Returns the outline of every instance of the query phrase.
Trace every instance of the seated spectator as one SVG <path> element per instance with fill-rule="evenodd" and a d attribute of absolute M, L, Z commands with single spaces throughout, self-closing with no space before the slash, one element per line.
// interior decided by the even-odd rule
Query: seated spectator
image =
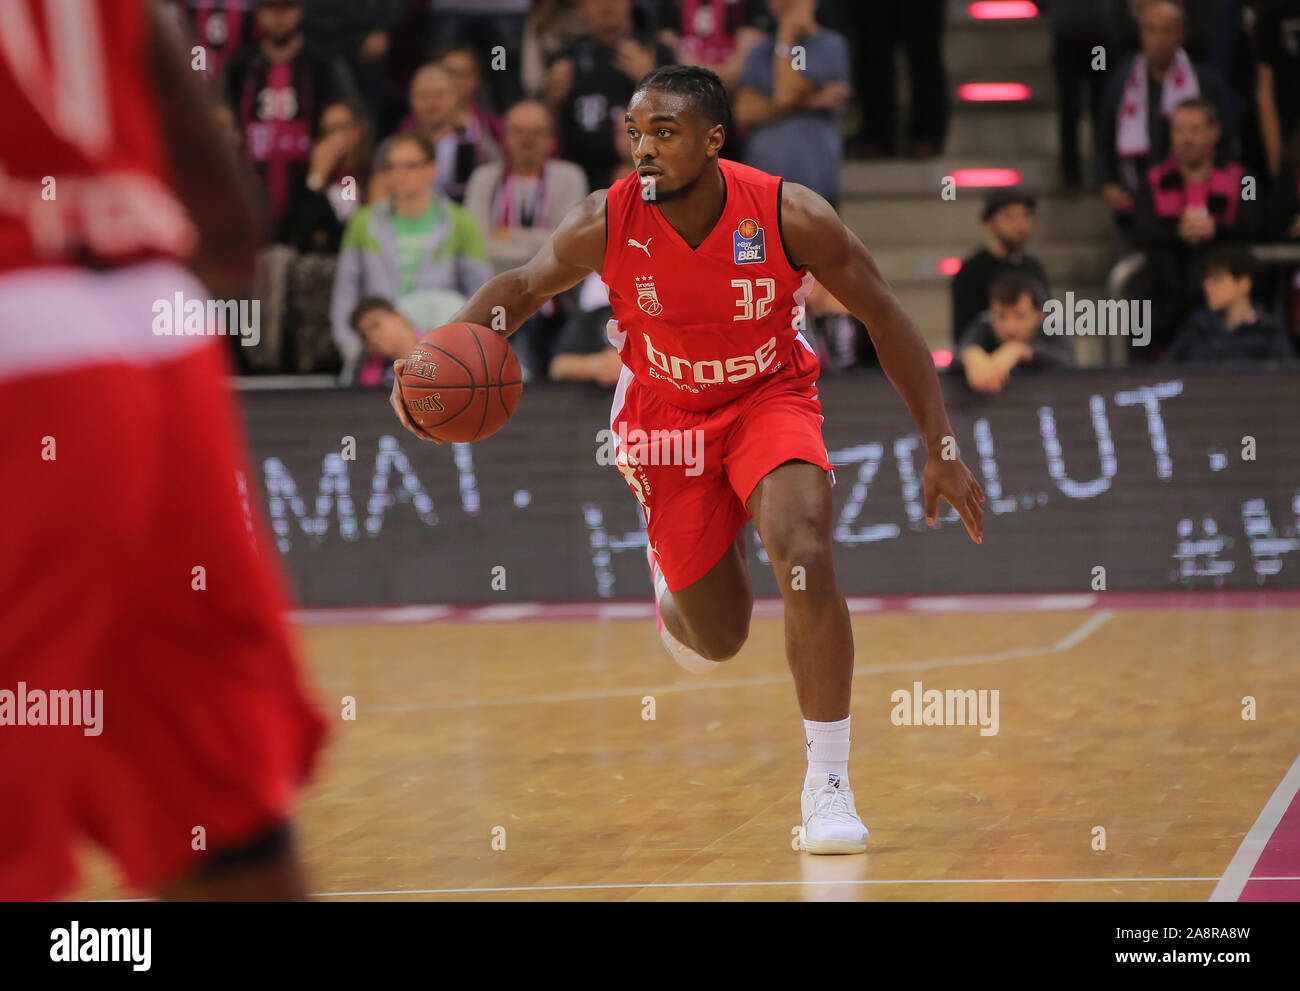
<path fill-rule="evenodd" d="M 840 197 L 843 145 L 839 113 L 850 96 L 848 46 L 843 37 L 816 24 L 814 0 L 769 0 L 769 7 L 777 22 L 776 36 L 765 36 L 751 47 L 745 61 L 735 99 L 735 121 L 749 130 L 745 160 L 748 165 L 810 187 L 835 207 Z"/>
<path fill-rule="evenodd" d="M 1147 169 L 1170 155 L 1170 119 L 1176 107 L 1190 99 L 1202 98 L 1213 104 L 1222 128 L 1222 148 L 1225 156 L 1237 154 L 1230 97 L 1222 80 L 1210 67 L 1194 64 L 1182 46 L 1186 31 L 1186 16 L 1181 6 L 1168 0 L 1153 0 L 1142 7 L 1139 22 L 1141 49 L 1114 72 L 1095 132 L 1095 162 L 1101 194 L 1124 232 L 1131 229 L 1136 201 Z"/>
<path fill-rule="evenodd" d="M 660 39 L 672 49 L 679 63 L 704 67 L 718 75 L 729 93 L 736 89 L 748 51 L 763 36 L 759 25 L 764 13 L 764 0 L 664 0 L 660 8 Z"/>
<path fill-rule="evenodd" d="M 1125 295 L 1154 301 L 1151 346 L 1132 350 L 1132 356 L 1154 361 L 1192 310 L 1199 305 L 1204 258 L 1213 247 L 1227 241 L 1247 241 L 1257 230 L 1258 212 L 1253 201 L 1242 199 L 1243 166 L 1237 162 L 1215 166 L 1215 149 L 1221 135 L 1216 110 L 1211 102 L 1199 98 L 1180 105 L 1171 117 L 1174 156 L 1151 168 L 1136 205 L 1134 244 L 1147 254 L 1145 267 L 1125 286 Z"/>
<path fill-rule="evenodd" d="M 452 289 L 469 298 L 492 274 L 481 232 L 468 211 L 435 191 L 434 181 L 438 167 L 429 141 L 417 133 L 397 134 L 389 143 L 388 160 L 392 196 L 357 210 L 344 229 L 331 306 L 334 339 L 344 360 L 344 375 L 348 377 L 361 355 L 363 345 L 348 321 L 359 299 L 375 295 L 393 299 L 423 289 Z"/>
<path fill-rule="evenodd" d="M 1260 129 L 1270 176 L 1277 176 L 1283 165 L 1284 149 L 1292 137 L 1300 133 L 1300 0 L 1274 0 L 1260 9 L 1255 28 L 1257 50 L 1256 79 L 1256 96 Z"/>
<path fill-rule="evenodd" d="M 482 68 L 478 52 L 472 47 L 462 45 L 451 47 L 445 51 L 438 63 L 452 78 L 457 94 L 459 108 L 464 115 L 469 127 L 485 132 L 500 146 L 503 136 L 503 118 L 488 105 L 482 82 Z"/>
<path fill-rule="evenodd" d="M 565 48 L 550 68 L 545 97 L 559 124 L 563 157 L 584 169 L 590 189 L 606 188 L 608 176 L 617 161 L 613 135 L 624 133 L 624 111 L 640 79 L 654 68 L 673 63 L 673 52 L 649 33 L 635 29 L 631 0 L 581 0 L 580 9 L 586 26 L 584 35 Z"/>
<path fill-rule="evenodd" d="M 345 66 L 307 44 L 301 26 L 303 7 L 299 0 L 259 0 L 255 16 L 261 40 L 238 51 L 227 62 L 222 90 L 239 123 L 250 159 L 268 190 L 275 239 L 280 242 L 286 236 L 285 225 L 297 197 L 304 194 L 313 141 L 318 137 L 321 113 L 331 103 L 354 98 L 353 86 Z"/>
<path fill-rule="evenodd" d="M 449 290 L 428 290 L 403 297 L 395 305 L 385 298 L 376 296 L 366 297 L 358 302 L 349 317 L 350 325 L 364 343 L 365 357 L 358 365 L 352 378 L 342 384 L 391 387 L 394 378 L 393 361 L 408 356 L 418 340 L 430 331 L 449 322 L 465 303 L 465 297 Z"/>
<path fill-rule="evenodd" d="M 992 394 L 1002 391 L 1013 370 L 1023 367 L 1027 371 L 1069 368 L 1075 364 L 1071 339 L 1062 335 L 1047 335 L 1042 332 L 1044 299 L 1038 295 L 1038 286 L 1021 272 L 1008 272 L 999 277 L 990 288 L 990 308 L 974 321 L 961 337 L 954 351 L 954 367 L 961 368 L 969 385 L 977 391 Z"/>
<path fill-rule="evenodd" d="M 849 313 L 847 309 L 818 282 L 815 281 L 807 297 L 805 310 L 806 322 L 812 333 L 805 333 L 817 354 L 823 373 L 837 373 L 868 367 L 879 367 L 879 361 L 874 346 L 864 325 Z"/>
<path fill-rule="evenodd" d="M 486 129 L 472 117 L 461 103 L 455 79 L 438 63 L 428 63 L 419 69 L 412 79 L 410 89 L 411 115 L 402 127 L 402 133 L 420 132 L 436 149 L 439 191 L 458 203 L 462 202 L 468 178 L 476 167 L 486 162 L 499 160 L 501 156 L 499 148 Z"/>
<path fill-rule="evenodd" d="M 623 366 L 619 353 L 609 344 L 605 328 L 612 315 L 607 289 L 598 273 L 590 273 L 580 286 L 577 309 L 568 315 L 560 333 L 549 364 L 549 377 L 554 380 L 589 381 L 606 388 L 612 388 L 619 380 Z"/>
<path fill-rule="evenodd" d="M 951 282 L 952 312 L 952 332 L 955 337 L 961 334 L 988 305 L 990 286 L 1000 275 L 1013 271 L 1022 273 L 1039 283 L 1039 296 L 1045 300 L 1050 293 L 1050 285 L 1040 261 L 1025 249 L 1031 234 L 1035 197 L 1018 187 L 1004 187 L 991 190 L 986 196 L 981 218 L 985 229 L 985 245 L 964 260 Z"/>
<path fill-rule="evenodd" d="M 1252 295 L 1254 267 L 1248 249 L 1242 246 L 1229 246 L 1215 251 L 1205 265 L 1204 289 L 1206 308 L 1194 313 L 1178 335 L 1165 359 L 1172 363 L 1221 363 L 1263 361 L 1291 362 L 1295 356 L 1292 344 L 1281 325 L 1254 305 Z"/>
<path fill-rule="evenodd" d="M 286 222 L 285 242 L 303 252 L 316 251 L 334 253 L 338 251 L 344 225 L 360 205 L 367 201 L 373 152 L 369 122 L 360 103 L 338 102 L 326 107 L 321 119 L 320 136 L 312 150 L 304 193 L 297 197 Z"/>
<path fill-rule="evenodd" d="M 573 163 L 547 158 L 555 136 L 552 118 L 543 102 L 527 100 L 516 104 L 507 114 L 505 126 L 505 161 L 480 165 L 471 176 L 467 186 L 465 205 L 487 237 L 487 254 L 499 271 L 521 265 L 534 256 L 568 212 L 582 201 L 588 191 L 584 172 Z"/>

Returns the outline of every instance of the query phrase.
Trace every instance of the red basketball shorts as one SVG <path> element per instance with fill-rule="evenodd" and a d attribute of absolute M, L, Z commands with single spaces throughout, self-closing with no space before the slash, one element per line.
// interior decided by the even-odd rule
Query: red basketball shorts
<path fill-rule="evenodd" d="M 88 839 L 106 848 L 133 887 L 148 890 L 191 871 L 202 851 L 235 847 L 287 817 L 322 744 L 325 724 L 306 694 L 283 615 L 286 605 L 277 552 L 255 512 L 257 484 L 239 449 L 236 414 L 226 386 L 224 344 L 198 340 L 161 358 L 80 362 L 74 341 L 59 372 L 13 374 L 32 347 L 0 339 L 0 487 L 6 503 L 0 547 L 0 900 L 48 899 L 76 885 L 75 846 Z M 3 334 L 41 332 L 0 319 Z"/>
<path fill-rule="evenodd" d="M 833 473 L 821 431 L 822 413 L 815 385 L 817 363 L 800 355 L 800 359 L 746 394 L 709 412 L 686 411 L 651 393 L 624 367 L 611 410 L 611 428 L 617 440 L 618 466 L 646 516 L 648 535 L 670 590 L 687 587 L 708 573 L 725 553 L 750 515 L 745 504 L 761 478 L 790 459 L 810 462 Z"/>

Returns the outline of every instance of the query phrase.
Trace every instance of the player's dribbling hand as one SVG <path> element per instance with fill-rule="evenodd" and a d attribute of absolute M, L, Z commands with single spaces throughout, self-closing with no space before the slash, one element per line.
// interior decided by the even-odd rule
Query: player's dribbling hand
<path fill-rule="evenodd" d="M 984 492 L 960 458 L 947 459 L 930 457 L 927 461 L 923 477 L 926 525 L 934 525 L 938 511 L 938 499 L 942 497 L 951 504 L 958 514 L 974 542 L 982 543 L 983 516 L 981 504 L 985 500 Z"/>
<path fill-rule="evenodd" d="M 390 395 L 390 404 L 402 425 L 409 431 L 419 438 L 425 440 L 430 440 L 438 444 L 444 443 L 426 433 L 411 422 L 404 406 L 404 399 L 401 389 L 401 377 L 405 362 L 404 359 L 399 359 L 394 362 L 395 377 Z"/>

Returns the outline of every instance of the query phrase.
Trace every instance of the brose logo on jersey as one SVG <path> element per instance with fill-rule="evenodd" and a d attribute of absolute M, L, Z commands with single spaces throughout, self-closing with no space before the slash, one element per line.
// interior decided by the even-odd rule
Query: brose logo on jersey
<path fill-rule="evenodd" d="M 635 281 L 636 285 L 638 306 L 649 315 L 656 316 L 662 312 L 662 306 L 657 297 L 657 292 L 651 276 L 641 277 L 637 276 Z"/>
<path fill-rule="evenodd" d="M 775 371 L 781 363 L 773 364 L 777 345 L 776 336 L 771 337 L 751 355 L 739 355 L 722 360 L 718 359 L 690 362 L 683 358 L 657 350 L 648 335 L 643 334 L 646 344 L 647 356 L 651 365 L 650 374 L 662 378 L 667 378 L 689 391 L 699 391 L 691 386 L 708 386 L 724 382 L 731 383 L 743 381 L 762 372 Z"/>
<path fill-rule="evenodd" d="M 757 224 L 753 219 L 744 219 L 733 233 L 734 259 L 736 264 L 760 263 L 765 261 L 765 246 L 764 229 Z"/>

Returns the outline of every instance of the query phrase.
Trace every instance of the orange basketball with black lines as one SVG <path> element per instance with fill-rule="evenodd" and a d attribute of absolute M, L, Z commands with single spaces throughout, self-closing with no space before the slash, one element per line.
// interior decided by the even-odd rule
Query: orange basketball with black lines
<path fill-rule="evenodd" d="M 485 439 L 500 430 L 516 411 L 522 391 L 522 372 L 516 356 L 503 336 L 481 325 L 461 322 L 438 327 L 423 337 L 405 360 L 401 377 L 401 391 L 409 419 L 432 438 L 446 442 L 471 442 Z"/>
<path fill-rule="evenodd" d="M 738 230 L 741 237 L 746 240 L 754 238 L 758 231 L 758 225 L 753 219 L 745 219 L 740 224 Z"/>

